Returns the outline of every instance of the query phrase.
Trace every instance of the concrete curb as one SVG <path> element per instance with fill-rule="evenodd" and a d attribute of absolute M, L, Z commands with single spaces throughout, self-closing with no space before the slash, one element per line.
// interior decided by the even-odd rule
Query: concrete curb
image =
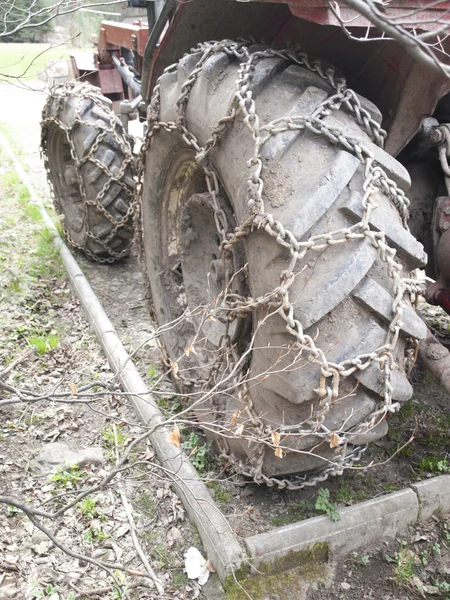
<path fill-rule="evenodd" d="M 159 427 L 149 436 L 162 466 L 166 468 L 191 520 L 196 526 L 207 554 L 214 566 L 221 581 L 243 562 L 244 556 L 240 545 L 231 528 L 214 501 L 208 489 L 183 451 L 177 448 L 167 440 L 170 432 L 167 427 L 159 426 L 164 417 L 124 347 L 98 299 L 75 259 L 60 237 L 52 220 L 46 211 L 27 174 L 13 152 L 4 136 L 0 133 L 0 142 L 13 163 L 18 174 L 29 191 L 34 203 L 40 208 L 45 225 L 53 232 L 55 245 L 59 250 L 71 284 L 103 349 L 112 370 L 120 382 L 124 391 L 130 393 L 135 411 L 146 427 Z"/>
<path fill-rule="evenodd" d="M 443 476 L 434 477 L 411 485 L 411 489 L 416 493 L 419 501 L 419 521 L 427 521 L 435 513 L 445 514 L 450 512 L 450 475 L 441 475 Z"/>
<path fill-rule="evenodd" d="M 319 543 L 327 543 L 334 557 L 342 556 L 378 540 L 391 538 L 406 531 L 409 525 L 429 519 L 434 513 L 450 512 L 450 475 L 444 475 L 419 482 L 405 489 L 340 510 L 340 521 L 334 522 L 327 516 L 315 517 L 249 537 L 244 540 L 249 554 L 251 564 L 255 567 L 265 562 L 270 562 L 277 558 L 281 558 L 289 553 L 305 550 Z"/>

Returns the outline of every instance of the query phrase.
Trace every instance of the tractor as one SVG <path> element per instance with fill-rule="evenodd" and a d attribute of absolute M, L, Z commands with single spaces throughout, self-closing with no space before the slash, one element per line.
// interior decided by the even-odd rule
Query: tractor
<path fill-rule="evenodd" d="M 449 310 L 450 201 L 449 197 L 450 81 L 445 72 L 445 39 L 440 42 L 442 61 L 432 51 L 423 62 L 411 40 L 406 44 L 376 28 L 363 12 L 323 0 L 170 0 L 139 3 L 148 10 L 148 24 L 102 23 L 94 69 L 77 67 L 77 80 L 53 88 L 43 111 L 42 146 L 55 201 L 70 244 L 101 263 L 121 260 L 131 248 L 133 236 L 142 267 L 150 311 L 157 324 L 166 363 L 178 393 L 185 399 L 228 469 L 256 482 L 296 489 L 337 474 L 359 459 L 367 444 L 387 434 L 388 417 L 412 396 L 409 374 L 427 330 L 414 307 L 424 288 L 423 268 L 433 282 L 426 291 L 428 301 Z M 394 15 L 419 15 L 430 36 L 450 20 L 444 3 L 421 7 L 409 0 L 394 0 L 388 5 Z M 138 155 L 128 127 L 133 120 L 145 126 Z M 382 19 L 384 9 L 381 2 L 375 12 Z"/>

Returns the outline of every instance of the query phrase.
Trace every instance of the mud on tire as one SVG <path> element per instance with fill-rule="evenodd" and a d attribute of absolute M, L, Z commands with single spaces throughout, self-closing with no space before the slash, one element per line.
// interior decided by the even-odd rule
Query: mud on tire
<path fill-rule="evenodd" d="M 102 262 L 112 262 L 125 256 L 129 251 L 133 235 L 132 220 L 134 188 L 131 149 L 121 122 L 111 109 L 111 101 L 102 95 L 99 89 L 85 83 L 65 83 L 53 88 L 42 113 L 41 144 L 49 181 L 53 192 L 55 208 L 63 217 L 63 226 L 69 243 L 74 247 L 83 250 L 91 259 Z"/>
<path fill-rule="evenodd" d="M 219 254 L 212 202 L 198 156 L 181 132 L 156 126 L 146 160 L 142 200 L 142 245 L 156 319 L 160 326 L 177 321 L 186 310 L 190 316 L 161 334 L 168 356 L 177 367 L 175 382 L 196 400 L 203 384 L 217 390 L 197 410 L 199 421 L 217 424 L 206 433 L 217 440 L 224 456 L 232 455 L 237 470 L 269 483 L 282 475 L 322 470 L 332 461 L 340 462 L 353 447 L 379 438 L 387 432 L 385 415 L 365 432 L 357 428 L 382 406 L 385 381 L 378 363 L 341 379 L 337 397 L 326 400 L 319 393 L 322 370 L 297 348 L 284 320 L 269 305 L 259 305 L 231 331 L 234 360 L 246 353 L 253 335 L 251 357 L 246 365 L 247 399 L 240 389 L 240 378 L 228 379 L 225 386 L 208 370 L 223 347 L 224 326 L 203 318 L 202 307 L 216 307 L 220 297 Z M 289 293 L 296 321 L 334 363 L 373 352 L 384 344 L 392 318 L 395 293 L 392 281 L 376 247 L 365 237 L 309 253 L 295 265 L 295 279 Z M 264 209 L 302 242 L 316 235 L 351 227 L 361 219 L 365 172 L 360 160 L 352 151 L 306 129 L 288 130 L 269 137 L 261 148 Z M 255 101 L 260 128 L 274 120 L 300 114 L 308 118 L 335 92 L 324 76 L 275 55 L 255 60 L 249 87 Z M 208 158 L 220 181 L 219 208 L 227 216 L 228 236 L 250 215 L 247 200 L 249 169 L 255 142 L 238 112 L 237 117 L 226 124 Z M 202 64 L 186 101 L 185 122 L 188 130 L 203 148 L 233 100 L 241 61 L 230 52 L 215 52 Z M 238 276 L 231 292 L 254 301 L 276 289 L 290 261 L 289 251 L 255 224 L 239 245 L 233 246 L 233 263 Z M 388 244 L 397 250 L 396 258 L 404 275 L 427 262 L 423 248 L 403 225 L 398 211 L 387 194 L 378 190 L 369 223 L 372 230 L 385 232 Z M 408 172 L 369 138 L 363 119 L 357 120 L 344 103 L 323 119 L 326 126 L 340 131 L 373 153 L 375 160 L 400 189 L 407 190 L 410 184 Z M 174 71 L 163 74 L 153 108 L 155 121 L 180 124 L 178 100 L 203 55 L 201 51 L 185 56 Z M 406 299 L 392 373 L 393 401 L 404 402 L 413 394 L 405 372 L 407 338 L 424 338 L 425 326 Z M 257 425 L 270 442 L 261 447 L 242 438 Z M 381 114 L 369 101 L 359 98 L 360 104 L 375 122 L 381 123 Z M 282 460 L 275 451 L 273 432 L 279 432 L 284 448 Z M 229 434 L 223 443 L 218 432 L 222 426 Z M 317 428 L 307 427 L 318 413 Z M 333 431 L 344 446 L 333 444 Z M 304 429 L 310 433 L 296 436 L 294 431 Z M 239 424 L 245 427 L 233 435 Z M 249 418 L 249 401 L 253 417 Z"/>

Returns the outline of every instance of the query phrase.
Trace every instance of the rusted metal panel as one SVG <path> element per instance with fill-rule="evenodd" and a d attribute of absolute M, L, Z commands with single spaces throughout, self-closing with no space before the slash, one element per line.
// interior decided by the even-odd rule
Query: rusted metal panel
<path fill-rule="evenodd" d="M 433 31 L 441 27 L 443 22 L 450 22 L 450 2 L 446 1 L 434 3 L 429 0 L 394 0 L 388 3 L 390 18 L 399 19 L 412 11 L 420 11 L 414 14 L 414 21 L 423 23 L 422 29 Z M 340 26 L 340 23 L 331 9 L 328 2 L 324 0 L 281 0 L 246 0 L 252 2 L 256 1 L 283 4 L 287 4 L 292 15 L 310 21 L 326 25 Z M 341 4 L 339 10 L 342 20 L 352 27 L 370 27 L 371 23 L 356 11 Z"/>
<path fill-rule="evenodd" d="M 113 94 L 119 93 L 123 95 L 123 84 L 120 75 L 116 69 L 100 69 L 98 72 L 99 87 L 100 87 L 104 95 Z"/>
<path fill-rule="evenodd" d="M 443 75 L 439 76 L 429 70 L 421 64 L 413 62 L 408 74 L 396 84 L 397 98 L 395 102 L 391 101 L 391 106 L 379 106 L 385 117 L 384 124 L 388 132 L 388 137 L 386 141 L 386 150 L 393 155 L 397 154 L 412 138 L 424 119 L 432 115 L 436 107 L 438 100 L 450 91 L 450 80 Z"/>
<path fill-rule="evenodd" d="M 443 76 L 429 72 L 414 61 L 402 46 L 393 41 L 381 40 L 363 44 L 349 38 L 336 23 L 314 11 L 329 11 L 325 0 L 272 0 L 243 2 L 218 0 L 180 0 L 170 21 L 170 26 L 158 47 L 150 50 L 151 62 L 150 73 L 144 75 L 144 81 L 149 83 L 143 93 L 148 99 L 157 78 L 168 65 L 177 61 L 182 55 L 199 42 L 211 39 L 238 38 L 252 38 L 282 47 L 291 42 L 297 42 L 308 54 L 326 59 L 343 71 L 350 86 L 376 104 L 384 115 L 383 125 L 388 131 L 387 149 L 395 156 L 415 134 L 423 117 L 431 115 L 439 98 L 450 91 L 447 81 Z M 422 7 L 422 3 L 416 0 L 394 1 L 389 6 L 390 11 L 394 8 L 411 10 Z M 447 2 L 439 5 L 439 17 L 450 21 L 450 14 L 445 13 Z M 351 27 L 355 34 L 363 30 Z"/>
<path fill-rule="evenodd" d="M 112 21 L 102 21 L 98 46 L 99 50 L 127 48 L 135 51 L 141 56 L 143 56 L 149 33 L 148 26 L 141 24 L 143 23 L 135 24 L 119 23 Z"/>

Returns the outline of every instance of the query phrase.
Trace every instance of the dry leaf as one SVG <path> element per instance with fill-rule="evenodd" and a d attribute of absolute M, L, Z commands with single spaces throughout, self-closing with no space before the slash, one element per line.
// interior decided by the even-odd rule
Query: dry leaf
<path fill-rule="evenodd" d="M 278 458 L 282 459 L 283 457 L 283 452 L 281 448 L 279 447 L 278 446 L 275 450 L 275 456 Z"/>
<path fill-rule="evenodd" d="M 216 571 L 210 559 L 207 559 L 205 566 L 210 572 L 215 573 Z"/>
<path fill-rule="evenodd" d="M 271 436 L 273 445 L 278 446 L 280 442 L 280 434 L 277 432 L 272 432 Z"/>
<path fill-rule="evenodd" d="M 231 420 L 231 424 L 236 425 L 237 423 L 237 421 L 241 413 L 242 412 L 238 409 L 236 410 L 235 410 L 232 416 Z"/>
<path fill-rule="evenodd" d="M 239 436 L 242 435 L 244 429 L 244 425 L 242 424 L 240 424 L 237 428 L 234 434 L 235 436 Z"/>
<path fill-rule="evenodd" d="M 72 396 L 76 395 L 78 391 L 77 388 L 76 384 L 72 382 L 68 382 L 70 383 L 68 384 L 71 390 Z"/>
<path fill-rule="evenodd" d="M 181 440 L 179 428 L 175 425 L 172 431 L 168 436 L 168 441 L 178 448 L 181 448 Z"/>
<path fill-rule="evenodd" d="M 184 353 L 188 358 L 191 353 L 197 355 L 197 353 L 194 348 L 193 346 L 189 346 L 185 349 Z"/>
<path fill-rule="evenodd" d="M 175 361 L 171 363 L 170 366 L 173 373 L 174 377 L 177 377 L 179 369 L 178 363 Z"/>
<path fill-rule="evenodd" d="M 334 432 L 332 432 L 331 437 L 330 444 L 330 448 L 334 448 L 338 446 L 341 442 L 342 441 L 340 437 Z"/>
<path fill-rule="evenodd" d="M 166 541 L 169 548 L 171 548 L 183 540 L 182 534 L 178 528 L 174 527 L 172 527 L 168 532 L 166 537 Z"/>

